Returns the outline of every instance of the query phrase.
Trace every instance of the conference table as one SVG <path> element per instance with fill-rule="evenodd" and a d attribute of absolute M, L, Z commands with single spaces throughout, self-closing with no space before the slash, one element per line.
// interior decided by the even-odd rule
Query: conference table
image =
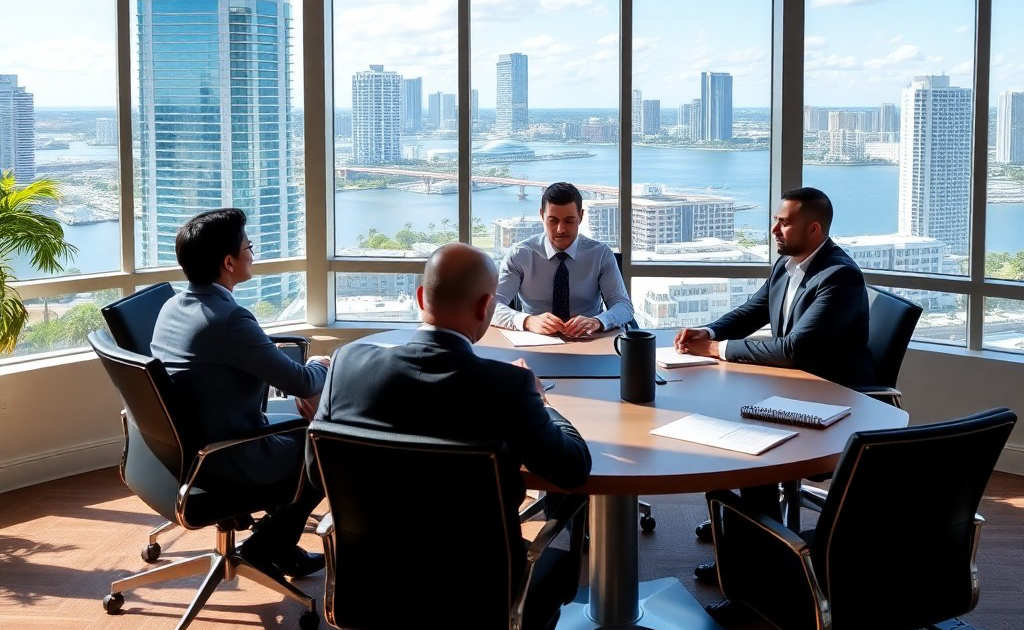
<path fill-rule="evenodd" d="M 798 480 L 833 470 L 849 436 L 856 431 L 905 427 L 909 421 L 907 412 L 802 371 L 726 362 L 673 369 L 658 368 L 666 383 L 657 387 L 653 403 L 630 404 L 619 398 L 619 359 L 612 347 L 613 333 L 558 345 L 515 348 L 492 326 L 474 348 L 479 356 L 507 361 L 523 357 L 540 379 L 554 379 L 554 388 L 546 394 L 551 405 L 572 422 L 587 442 L 594 462 L 588 483 L 571 491 L 589 494 L 589 587 L 575 601 L 564 607 L 557 628 L 566 630 L 610 627 L 703 630 L 720 628 L 674 576 L 640 583 L 638 575 L 638 495 L 704 492 Z M 791 426 L 799 435 L 757 457 L 650 434 L 650 430 L 693 413 L 756 424 L 760 423 L 740 417 L 740 405 L 757 402 L 773 395 L 850 406 L 851 414 L 824 430 Z M 359 341 L 386 345 L 406 342 L 414 331 L 406 329 L 374 334 Z M 524 469 L 523 474 L 527 487 L 545 490 L 562 490 Z M 671 346 L 676 330 L 654 331 L 658 346 Z"/>

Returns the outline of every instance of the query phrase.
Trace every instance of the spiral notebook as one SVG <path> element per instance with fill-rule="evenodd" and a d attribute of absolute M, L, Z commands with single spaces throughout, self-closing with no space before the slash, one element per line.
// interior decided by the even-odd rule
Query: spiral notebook
<path fill-rule="evenodd" d="M 753 405 L 743 405 L 740 412 L 743 417 L 761 420 L 819 428 L 825 428 L 829 426 L 850 413 L 851 408 L 847 406 L 835 405 L 806 401 L 778 396 L 772 396 Z"/>

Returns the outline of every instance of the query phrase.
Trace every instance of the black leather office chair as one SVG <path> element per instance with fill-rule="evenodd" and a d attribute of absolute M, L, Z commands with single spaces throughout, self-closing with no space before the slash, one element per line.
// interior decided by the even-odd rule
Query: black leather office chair
<path fill-rule="evenodd" d="M 90 333 L 88 340 L 126 404 L 123 418 L 126 440 L 121 465 L 121 475 L 127 486 L 150 507 L 169 520 L 189 530 L 216 525 L 216 545 L 214 551 L 159 567 L 112 582 L 109 594 L 103 600 L 104 609 L 111 614 L 118 612 L 124 603 L 123 591 L 155 583 L 201 574 L 207 576 L 176 629 L 184 630 L 192 621 L 220 582 L 240 576 L 246 577 L 304 605 L 306 609 L 298 623 L 302 629 L 317 628 L 319 621 L 315 601 L 293 586 L 281 576 L 270 575 L 244 560 L 235 550 L 235 533 L 252 525 L 251 514 L 271 504 L 285 504 L 293 500 L 299 489 L 303 470 L 297 462 L 294 482 L 270 487 L 234 488 L 227 492 L 203 485 L 204 462 L 271 435 L 302 434 L 306 427 L 305 419 L 297 417 L 269 425 L 251 436 L 204 445 L 193 444 L 187 431 L 188 424 L 173 395 L 171 382 L 161 362 L 154 358 L 119 348 L 104 330 Z"/>
<path fill-rule="evenodd" d="M 144 356 L 152 356 L 150 347 L 156 322 L 162 307 L 175 293 L 169 282 L 161 282 L 147 287 L 109 304 L 100 310 L 114 340 L 120 348 Z M 162 548 L 158 541 L 159 535 L 177 527 L 174 521 L 170 520 L 149 531 L 147 544 L 142 548 L 140 555 L 145 562 L 154 563 L 160 556 Z M 281 344 L 287 353 L 298 362 L 304 362 L 309 343 L 305 337 L 288 335 L 276 335 L 270 337 L 273 342 Z M 265 386 L 263 407 L 266 411 L 269 388 Z"/>
<path fill-rule="evenodd" d="M 733 492 L 719 491 L 708 494 L 709 511 L 712 515 L 719 579 L 724 596 L 745 604 L 777 627 L 791 629 L 840 630 L 883 627 L 891 630 L 918 629 L 967 612 L 976 606 L 980 592 L 975 558 L 983 519 L 976 512 L 993 469 L 1017 418 L 1009 409 L 995 409 L 957 420 L 901 429 L 853 433 L 836 469 L 831 488 L 820 504 L 821 514 L 815 529 L 798 535 L 765 515 L 750 512 Z M 894 492 L 891 485 L 896 478 L 907 492 Z M 885 514 L 886 527 L 878 527 L 879 514 Z"/>
<path fill-rule="evenodd" d="M 579 571 L 579 554 L 546 548 L 587 500 L 575 495 L 562 502 L 558 518 L 546 522 L 537 538 L 526 547 L 521 539 L 517 497 L 503 496 L 502 474 L 520 474 L 494 445 L 396 433 L 316 420 L 307 432 L 318 475 L 332 512 L 322 520 L 318 532 L 323 537 L 328 569 L 324 599 L 325 618 L 331 626 L 355 629 L 440 627 L 449 628 L 524 628 L 546 627 L 558 607 L 574 598 Z M 458 517 L 451 520 L 436 517 L 440 489 L 461 497 Z M 531 576 L 541 574 L 553 579 L 545 584 L 568 584 L 568 588 L 531 588 Z M 583 527 L 573 527 L 573 546 L 581 543 Z"/>
<path fill-rule="evenodd" d="M 867 290 L 869 305 L 869 330 L 868 345 L 871 352 L 877 381 L 874 385 L 856 388 L 863 393 L 889 404 L 902 408 L 902 394 L 896 387 L 900 369 L 908 346 L 922 311 L 921 307 L 903 298 L 873 286 L 868 285 Z"/>

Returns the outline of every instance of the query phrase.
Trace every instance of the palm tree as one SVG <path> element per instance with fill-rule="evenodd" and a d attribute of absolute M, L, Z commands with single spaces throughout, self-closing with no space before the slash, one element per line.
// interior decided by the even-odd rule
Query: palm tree
<path fill-rule="evenodd" d="M 13 171 L 5 171 L 0 176 L 0 353 L 10 353 L 14 349 L 20 333 L 27 319 L 27 312 L 18 293 L 10 284 L 16 280 L 9 262 L 13 255 L 31 255 L 31 263 L 34 268 L 50 275 L 63 270 L 63 263 L 70 260 L 78 249 L 65 241 L 63 230 L 59 222 L 36 212 L 34 208 L 45 200 L 58 201 L 61 197 L 57 184 L 54 180 L 41 179 L 17 189 Z"/>

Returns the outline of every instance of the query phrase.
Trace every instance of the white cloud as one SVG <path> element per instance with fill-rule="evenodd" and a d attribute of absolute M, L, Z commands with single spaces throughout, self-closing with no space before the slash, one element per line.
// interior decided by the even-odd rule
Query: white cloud
<path fill-rule="evenodd" d="M 875 69 L 893 65 L 919 57 L 920 51 L 917 46 L 909 44 L 903 44 L 884 57 L 869 59 L 864 64 L 866 68 Z"/>
<path fill-rule="evenodd" d="M 558 11 L 569 8 L 583 8 L 591 4 L 593 0 L 540 0 L 540 7 L 547 11 Z"/>
<path fill-rule="evenodd" d="M 813 0 L 812 5 L 813 8 L 837 6 L 847 6 L 854 5 L 867 4 L 877 1 L 875 0 Z"/>
<path fill-rule="evenodd" d="M 804 67 L 806 72 L 825 70 L 853 70 L 859 67 L 856 57 L 849 55 L 844 56 L 842 55 L 833 54 L 831 55 L 817 55 L 805 61 Z"/>
<path fill-rule="evenodd" d="M 898 34 L 889 39 L 889 43 L 893 45 L 900 44 L 903 40 L 903 36 L 899 34 Z"/>
<path fill-rule="evenodd" d="M 954 29 L 954 33 L 959 33 L 957 34 L 966 33 L 970 30 L 970 25 L 960 25 Z"/>
<path fill-rule="evenodd" d="M 602 46 L 611 45 L 617 44 L 618 40 L 618 33 L 610 33 L 597 40 L 597 44 Z"/>
<path fill-rule="evenodd" d="M 520 48 L 522 51 L 530 56 L 538 58 L 545 58 L 561 56 L 573 51 L 574 48 L 555 39 L 546 33 L 528 38 L 521 43 Z"/>
<path fill-rule="evenodd" d="M 826 44 L 826 40 L 823 36 L 815 35 L 809 35 L 805 37 L 805 50 L 810 50 L 824 48 Z"/>
<path fill-rule="evenodd" d="M 951 68 L 948 74 L 955 75 L 969 75 L 973 73 L 974 66 L 972 61 L 962 61 Z"/>

